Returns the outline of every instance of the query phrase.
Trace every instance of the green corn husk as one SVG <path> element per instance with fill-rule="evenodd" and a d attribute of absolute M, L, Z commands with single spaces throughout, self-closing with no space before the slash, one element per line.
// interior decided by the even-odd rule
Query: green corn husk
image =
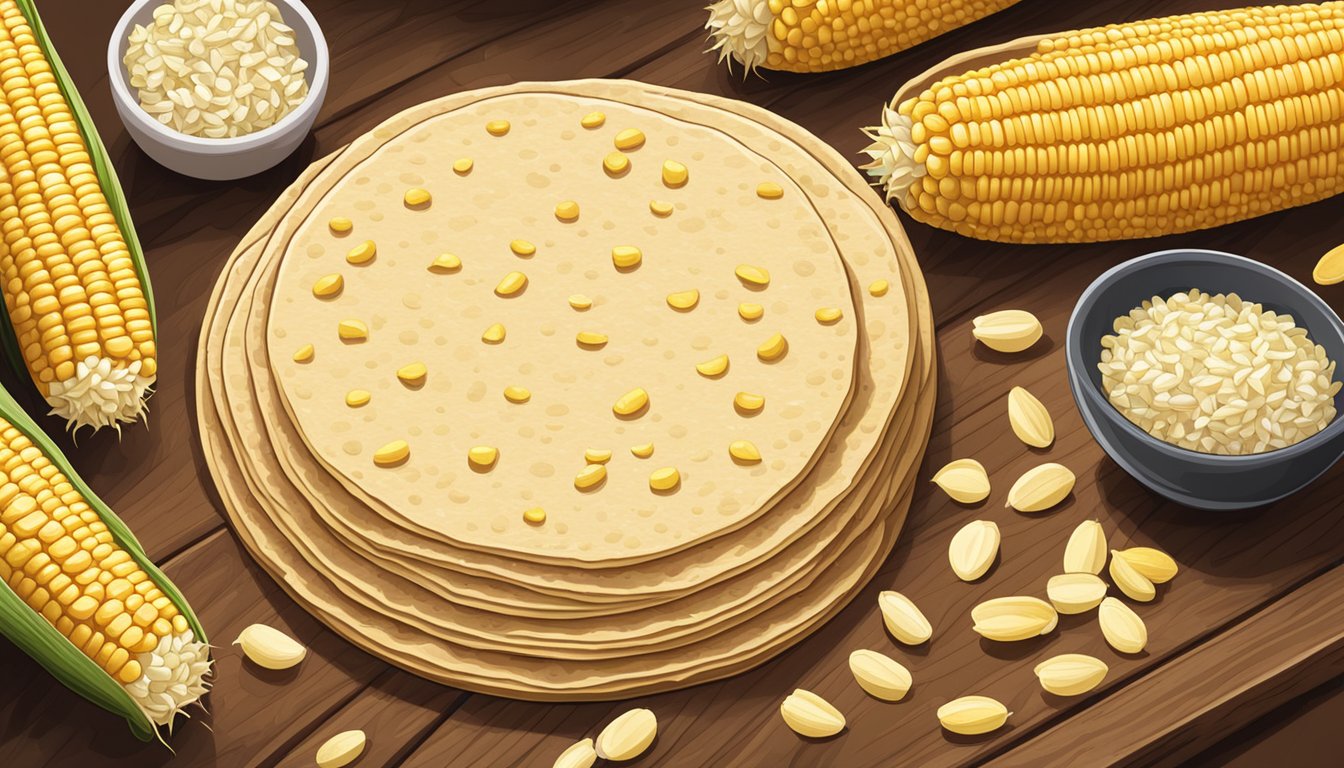
<path fill-rule="evenodd" d="M 70 689 L 103 708 L 124 717 L 135 735 L 142 740 L 148 741 L 158 735 L 154 725 L 121 685 L 77 648 L 43 617 L 31 608 L 4 582 L 0 581 L 0 632 Z M 204 643 L 208 641 L 199 621 L 185 599 L 171 581 L 150 560 L 130 530 L 75 472 L 69 461 L 52 441 L 22 409 L 7 391 L 0 387 L 0 415 L 28 437 L 63 474 L 104 522 L 119 547 L 125 550 L 162 592 L 170 598 L 187 620 L 197 640 Z"/>

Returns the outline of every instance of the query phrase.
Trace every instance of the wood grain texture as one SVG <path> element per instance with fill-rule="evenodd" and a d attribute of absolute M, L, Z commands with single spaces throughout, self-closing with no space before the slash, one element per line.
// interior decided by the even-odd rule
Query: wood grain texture
<path fill-rule="evenodd" d="M 204 305 L 222 262 L 257 217 L 306 165 L 405 107 L 449 92 L 523 79 L 621 76 L 741 98 L 794 120 L 847 154 L 866 143 L 859 131 L 900 84 L 956 52 L 1033 33 L 1239 4 L 1212 0 L 1104 0 L 1080 5 L 1031 0 L 887 60 L 848 71 L 812 76 L 730 74 L 704 52 L 702 3 L 641 0 L 375 3 L 326 0 L 310 2 L 333 51 L 332 88 L 312 137 L 280 167 L 225 185 L 195 181 L 158 168 L 130 142 L 111 107 L 104 61 L 106 38 L 125 4 L 40 0 L 50 31 L 93 113 L 128 192 L 154 278 L 160 316 L 162 378 L 148 426 L 61 442 L 88 481 L 114 506 L 189 597 L 213 635 L 219 668 L 208 716 L 181 724 L 172 741 L 177 754 L 135 741 L 123 724 L 60 688 L 6 643 L 0 643 L 0 674 L 10 693 L 0 701 L 0 766 L 134 765 L 237 766 L 310 765 L 318 744 L 339 730 L 362 726 L 371 740 L 360 766 L 548 765 L 561 750 L 632 706 L 650 706 L 661 720 L 660 738 L 640 765 L 779 765 L 824 766 L 1042 764 L 1092 743 L 1086 762 L 1162 764 L 1193 753 L 1339 672 L 1344 468 L 1338 467 L 1306 491 L 1269 509 L 1237 514 L 1196 513 L 1156 499 L 1101 454 L 1080 423 L 1065 382 L 1062 337 L 1076 295 L 1104 268 L 1147 251 L 1184 246 L 1224 249 L 1260 259 L 1306 281 L 1316 256 L 1344 239 L 1342 198 L 1219 229 L 1138 242 L 1028 247 L 976 242 L 904 220 L 929 282 L 939 335 L 940 401 L 924 475 L 951 459 L 974 455 L 990 472 L 996 491 L 985 504 L 966 510 L 924 484 L 896 549 L 869 587 L 821 631 L 779 658 L 738 678 L 632 702 L 550 706 L 465 695 L 387 667 L 335 637 L 293 604 L 246 556 L 223 524 L 194 433 L 194 347 Z M 1153 636 L 1145 655 L 1125 659 L 1106 648 L 1092 616 L 1067 617 L 1053 636 L 1010 647 L 983 642 L 970 631 L 969 607 L 984 598 L 1015 593 L 1042 594 L 1071 528 L 1089 517 L 1101 520 L 1115 546 L 1146 544 L 1170 551 L 1184 571 L 1151 605 L 1138 607 Z M 1019 473 L 1047 459 L 1066 463 L 1080 476 L 1073 498 L 1057 511 L 1031 518 L 1001 509 L 1003 494 Z M 1104 688 L 1077 701 L 1043 696 L 1029 670 L 1040 656 L 1064 652 L 1093 653 L 1112 666 Z M 261 674 L 228 645 L 242 627 L 257 620 L 283 626 L 312 648 L 311 657 L 293 673 Z M 968 331 L 974 315 L 1006 307 L 1028 307 L 1045 322 L 1046 338 L 1023 357 L 1000 356 L 974 344 Z M 1003 530 L 1003 557 L 981 583 L 961 584 L 946 567 L 946 542 L 961 524 L 976 518 L 994 520 Z M 916 682 L 908 701 L 888 705 L 869 698 L 850 680 L 844 657 L 858 646 L 889 652 L 911 668 Z M 813 744 L 788 731 L 777 716 L 778 701 L 796 686 L 815 690 L 845 710 L 851 727 L 836 739 Z M 1008 728 L 988 737 L 961 739 L 941 733 L 932 713 L 940 703 L 967 692 L 999 696 L 1015 713 Z M 917 600 L 935 625 L 935 641 L 915 653 L 898 649 L 881 627 L 874 596 L 891 587 Z M 1059 437 L 1048 452 L 1024 448 L 1008 431 L 1004 398 L 1015 383 L 1031 389 L 1054 414 Z M 42 409 L 30 387 L 7 373 L 0 379 L 34 413 Z M 1344 285 L 1320 291 L 1337 308 L 1344 306 Z M 1126 727 L 1126 739 L 1101 738 L 1118 723 Z"/>

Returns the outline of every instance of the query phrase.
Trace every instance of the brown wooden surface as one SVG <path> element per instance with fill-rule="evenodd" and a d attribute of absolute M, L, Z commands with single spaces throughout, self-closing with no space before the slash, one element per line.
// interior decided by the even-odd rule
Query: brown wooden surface
<path fill-rule="evenodd" d="M 740 79 L 704 55 L 703 0 L 395 2 L 313 1 L 333 54 L 332 87 L 312 137 L 277 169 L 234 183 L 197 182 L 160 169 L 130 142 L 111 107 L 104 61 L 107 36 L 126 2 L 40 1 L 44 17 L 112 152 L 149 258 L 160 314 L 161 379 L 148 426 L 63 443 L 84 476 L 119 512 L 192 601 L 216 644 L 217 671 L 208 714 L 180 725 L 169 750 L 135 741 L 123 724 L 59 687 L 8 644 L 0 641 L 0 766 L 306 766 L 326 736 L 356 726 L 368 731 L 371 746 L 357 766 L 541 765 L 630 706 L 650 706 L 661 720 L 660 738 L 639 765 L 920 765 L 1173 764 L 1254 725 L 1266 712 L 1344 675 L 1343 468 L 1337 467 L 1306 491 L 1269 509 L 1239 514 L 1198 513 L 1157 500 L 1106 458 L 1081 425 L 1066 387 L 1061 337 L 1075 296 L 1105 267 L 1149 251 L 1179 246 L 1223 249 L 1259 258 L 1305 281 L 1317 255 L 1344 239 L 1344 197 L 1217 230 L 1138 242 L 1077 246 L 1016 247 L 971 241 L 905 221 L 929 282 L 939 337 L 940 400 L 925 473 L 952 458 L 975 455 L 991 473 L 997 493 L 976 510 L 960 509 L 927 486 L 920 488 L 896 549 L 868 590 L 817 634 L 761 668 L 727 681 L 631 702 L 543 706 L 463 693 L 420 680 L 354 649 L 297 608 L 248 557 L 225 526 L 194 435 L 193 368 L 201 313 L 220 266 L 246 229 L 305 166 L 401 109 L 448 92 L 524 79 L 613 75 L 731 96 L 769 107 L 850 154 L 865 145 L 859 132 L 899 84 L 954 53 L 1028 34 L 1240 3 L 1139 0 L 1072 3 L 1032 0 L 891 59 L 846 72 Z M 1148 544 L 1172 553 L 1184 569 L 1153 604 L 1138 608 L 1150 628 L 1150 648 L 1138 657 L 1122 657 L 1105 646 L 1092 616 L 1064 617 L 1051 637 L 1006 646 L 984 643 L 970 630 L 969 607 L 988 596 L 1043 592 L 1071 528 L 1088 517 L 1102 520 L 1114 546 Z M 1080 478 L 1073 498 L 1057 511 L 1030 517 L 1000 509 L 1002 494 L 1018 474 L 1046 458 L 1071 465 Z M 968 329 L 975 314 L 1008 306 L 1032 309 L 1044 322 L 1048 336 L 1028 354 L 1008 359 L 973 344 Z M 1043 695 L 1029 669 L 1038 658 L 1060 652 L 1094 653 L 1112 666 L 1104 687 L 1078 701 Z M 997 521 L 1003 532 L 1003 557 L 982 583 L 957 582 L 945 564 L 946 543 L 957 527 L 976 517 Z M 859 646 L 890 652 L 909 666 L 917 683 L 906 702 L 885 705 L 862 694 L 849 677 L 844 657 Z M 312 648 L 307 662 L 288 673 L 260 673 L 227 644 L 253 621 L 280 625 Z M 776 715 L 778 701 L 795 686 L 815 690 L 847 712 L 850 728 L 836 739 L 815 743 L 793 736 Z M 965 740 L 939 731 L 933 712 L 940 703 L 969 692 L 996 696 L 1015 712 L 1008 727 L 990 736 Z M 896 648 L 880 626 L 874 595 L 897 587 L 919 603 L 935 625 L 935 641 L 914 653 Z M 1055 414 L 1059 439 L 1050 451 L 1026 450 L 1008 431 L 1003 398 L 1014 383 L 1029 387 Z M 1295 765 L 1325 760 L 1344 741 L 1333 718 L 1296 717 L 1275 738 L 1294 728 Z M 34 392 L 11 376 L 4 382 L 34 413 L 40 409 Z M 1336 308 L 1344 307 L 1344 285 L 1320 291 Z M 1238 754 L 1236 744 L 1215 753 L 1221 762 Z"/>

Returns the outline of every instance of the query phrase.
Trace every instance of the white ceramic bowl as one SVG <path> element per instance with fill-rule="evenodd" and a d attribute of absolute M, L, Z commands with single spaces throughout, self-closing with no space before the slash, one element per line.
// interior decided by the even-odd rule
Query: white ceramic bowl
<path fill-rule="evenodd" d="M 111 36 L 107 56 L 110 85 L 116 110 L 132 138 L 146 154 L 162 165 L 179 173 L 201 179 L 224 180 L 250 176 L 274 166 L 294 151 L 309 133 L 326 94 L 330 65 L 326 41 L 315 18 L 300 0 L 272 0 L 280 9 L 284 23 L 292 27 L 299 52 L 309 64 L 305 74 L 309 89 L 305 100 L 274 125 L 246 136 L 220 139 L 188 136 L 160 123 L 140 107 L 137 90 L 131 86 L 123 61 L 129 34 L 134 25 L 150 23 L 154 9 L 166 0 L 135 0 L 122 16 Z"/>

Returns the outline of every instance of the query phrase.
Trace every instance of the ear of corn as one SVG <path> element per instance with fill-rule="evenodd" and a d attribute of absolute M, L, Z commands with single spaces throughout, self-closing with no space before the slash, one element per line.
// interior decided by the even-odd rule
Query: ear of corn
<path fill-rule="evenodd" d="M 0 0 L 0 229 L 0 282 L 9 321 L 4 343 L 15 365 L 23 365 L 53 410 L 71 426 L 109 427 L 137 420 L 144 412 L 143 402 L 156 377 L 156 325 L 148 275 L 120 184 L 86 109 L 45 32 L 31 0 Z"/>
<path fill-rule="evenodd" d="M 796 72 L 820 72 L 855 66 L 896 53 L 1015 4 L 1019 0 L 718 0 L 709 6 L 710 17 L 705 27 L 711 31 L 712 49 L 718 51 L 720 61 L 739 62 L 747 72 L 759 68 Z"/>
<path fill-rule="evenodd" d="M 0 631 L 66 686 L 104 708 L 126 718 L 137 737 L 149 741 L 158 726 L 171 726 L 176 714 L 203 695 L 210 663 L 206 635 L 186 601 L 166 576 L 150 561 L 130 531 L 78 476 L 60 451 L 4 390 L 0 391 Z"/>
<path fill-rule="evenodd" d="M 1208 228 L 1319 200 L 1342 191 L 1344 179 L 1344 3 L 1262 7 L 1184 15 L 1108 26 L 1042 38 L 1029 55 L 938 79 L 921 92 L 884 109 L 881 126 L 869 129 L 868 171 L 914 219 L 972 237 L 1009 242 L 1079 242 L 1146 237 Z"/>

